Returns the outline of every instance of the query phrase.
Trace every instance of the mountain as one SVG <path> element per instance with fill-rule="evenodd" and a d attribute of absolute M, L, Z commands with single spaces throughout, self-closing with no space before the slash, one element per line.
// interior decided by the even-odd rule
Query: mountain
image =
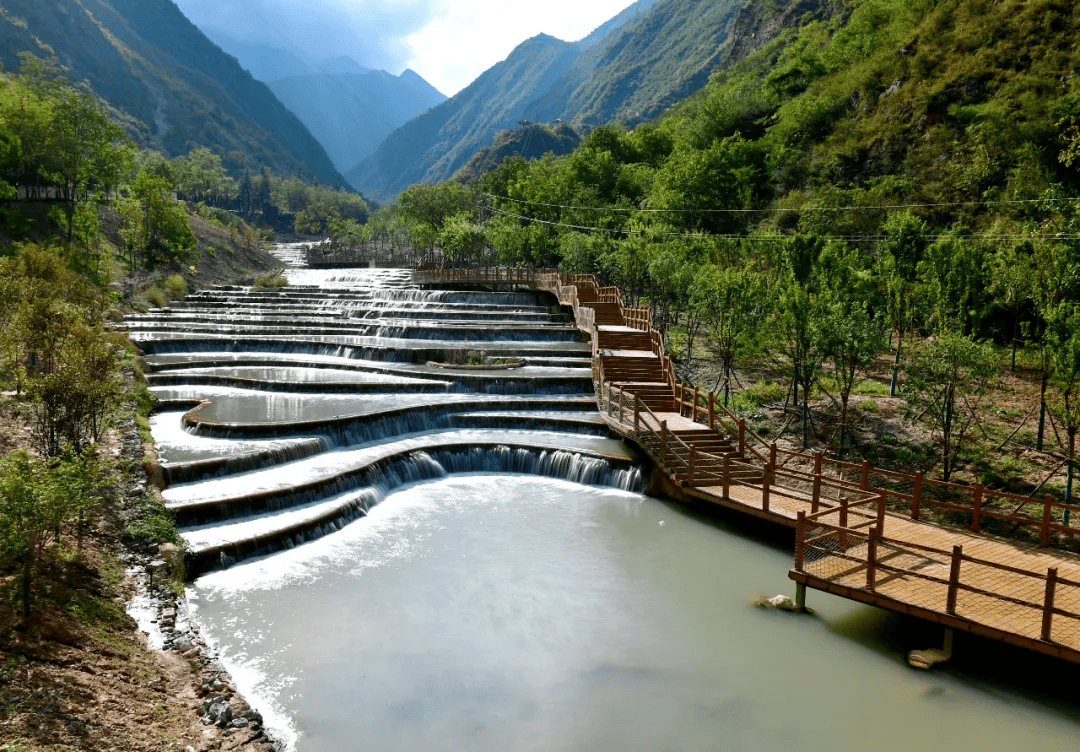
<path fill-rule="evenodd" d="M 762 43 L 808 12 L 817 12 L 825 0 L 774 0 L 767 4 L 756 0 L 641 0 L 577 43 L 568 43 L 543 34 L 526 41 L 452 99 L 402 126 L 385 140 L 375 152 L 345 173 L 352 186 L 377 200 L 387 201 L 413 182 L 446 180 L 501 130 L 512 128 L 519 120 L 546 121 L 561 119 L 579 129 L 621 120 L 630 125 L 652 118 L 704 86 L 712 72 L 736 60 L 761 44 L 745 42 L 741 35 L 762 33 Z M 748 28 L 748 17 L 756 21 Z"/>
<path fill-rule="evenodd" d="M 315 70 L 310 62 L 306 61 L 298 54 L 288 49 L 267 43 L 255 43 L 241 41 L 220 30 L 206 27 L 200 27 L 204 34 L 225 52 L 236 58 L 242 67 L 250 72 L 255 79 L 266 82 L 289 76 L 313 74 Z"/>
<path fill-rule="evenodd" d="M 36 0 L 4 0 L 0 10 L 0 59 L 7 70 L 19 69 L 18 52 L 26 50 L 43 57 L 54 55 L 69 69 L 68 79 L 86 82 L 115 110 L 138 142 L 175 157 L 200 144 L 220 153 L 231 172 L 256 171 L 267 165 L 278 175 L 297 175 L 336 187 L 346 184 L 326 153 L 302 122 L 277 100 L 274 94 L 188 21 L 171 0 L 57 0 L 47 3 Z"/>
<path fill-rule="evenodd" d="M 546 90 L 566 72 L 580 53 L 576 46 L 543 34 L 520 44 L 507 59 L 487 71 L 457 95 L 410 121 L 390 134 L 374 153 L 346 175 L 352 184 L 366 186 L 375 200 L 388 201 L 410 184 L 426 180 L 435 181 L 448 178 L 481 147 L 489 143 L 496 132 L 514 127 L 521 118 L 523 105 L 535 97 L 535 92 Z"/>
<path fill-rule="evenodd" d="M 363 73 L 316 74 L 289 76 L 270 82 L 269 86 L 281 102 L 296 114 L 323 146 L 340 171 L 352 166 L 372 153 L 390 133 L 413 118 L 446 100 L 444 95 L 411 70 L 407 70 L 397 77 L 383 71 L 367 71 Z"/>
<path fill-rule="evenodd" d="M 206 27 L 204 32 L 256 78 L 266 83 L 282 103 L 301 120 L 324 148 L 338 170 L 344 171 L 369 156 L 390 133 L 416 116 L 446 100 L 445 96 L 412 70 L 406 70 L 399 76 L 363 67 L 347 55 L 321 61 L 312 60 L 286 39 L 281 38 L 276 42 L 244 42 L 214 27 Z"/>
<path fill-rule="evenodd" d="M 507 157 L 518 156 L 528 160 L 537 159 L 549 153 L 559 156 L 571 153 L 581 143 L 581 137 L 573 128 L 561 122 L 557 122 L 553 127 L 543 123 L 531 124 L 516 129 L 503 131 L 497 134 L 492 144 L 477 151 L 467 163 L 455 173 L 454 178 L 458 180 L 467 181 L 477 178 L 483 173 L 491 171 L 500 165 Z"/>

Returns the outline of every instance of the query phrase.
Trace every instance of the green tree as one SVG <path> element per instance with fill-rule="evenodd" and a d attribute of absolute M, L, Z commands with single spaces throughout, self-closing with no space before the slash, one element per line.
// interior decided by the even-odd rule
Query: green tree
<path fill-rule="evenodd" d="M 912 326 L 914 292 L 917 279 L 917 269 L 926 245 L 925 237 L 926 225 L 909 211 L 890 213 L 883 226 L 885 239 L 882 245 L 883 254 L 879 255 L 878 277 L 882 284 L 886 310 L 891 328 L 896 335 L 893 372 L 890 387 L 890 395 L 895 396 L 897 389 L 897 380 L 905 334 Z"/>
<path fill-rule="evenodd" d="M 700 270 L 695 281 L 693 293 L 696 305 L 705 310 L 704 320 L 721 363 L 724 386 L 724 405 L 728 406 L 731 393 L 731 381 L 736 363 L 759 349 L 763 325 L 764 304 L 762 279 L 758 272 L 743 264 L 726 266 L 710 265 Z"/>
<path fill-rule="evenodd" d="M 850 396 L 859 377 L 886 346 L 882 322 L 871 313 L 870 305 L 872 285 L 866 275 L 861 272 L 858 253 L 839 243 L 829 243 L 820 262 L 825 271 L 823 275 L 821 307 L 820 348 L 826 359 L 830 361 L 840 397 L 841 409 L 838 453 L 842 457 L 846 447 L 848 432 L 848 412 Z"/>
<path fill-rule="evenodd" d="M 825 243 L 820 237 L 796 235 L 781 245 L 781 265 L 777 279 L 776 324 L 779 342 L 788 360 L 794 392 L 794 402 L 798 408 L 801 387 L 802 401 L 801 411 L 802 417 L 803 449 L 808 447 L 809 413 L 809 394 L 820 373 L 822 353 L 820 348 L 823 317 L 818 263 Z"/>
<path fill-rule="evenodd" d="M 186 212 L 181 204 L 175 200 L 171 184 L 164 178 L 149 172 L 141 172 L 130 188 L 130 198 L 121 204 L 120 210 L 122 221 L 121 232 L 129 249 L 131 264 L 134 268 L 136 253 L 141 253 L 145 268 L 152 269 L 158 264 L 185 260 L 198 246 L 189 224 Z"/>
<path fill-rule="evenodd" d="M 445 256 L 453 263 L 467 262 L 482 257 L 487 244 L 487 239 L 483 227 L 473 221 L 471 213 L 461 212 L 445 218 L 443 226 L 438 235 L 438 242 Z"/>
<path fill-rule="evenodd" d="M 1056 416 L 1065 431 L 1067 439 L 1066 451 L 1067 461 L 1066 503 L 1071 503 L 1073 482 L 1075 471 L 1075 449 L 1077 432 L 1080 428 L 1080 303 L 1066 300 L 1049 313 L 1046 343 L 1053 369 L 1053 383 L 1055 396 L 1051 403 L 1051 413 Z"/>
<path fill-rule="evenodd" d="M 983 286 L 981 247 L 971 241 L 969 233 L 962 228 L 952 228 L 926 248 L 918 265 L 919 284 L 917 288 L 926 307 L 926 322 L 937 332 L 952 330 L 967 334 L 974 334 L 975 328 L 977 291 Z"/>
<path fill-rule="evenodd" d="M 922 341 L 912 348 L 906 370 L 909 393 L 909 411 L 914 415 L 923 414 L 935 435 L 940 437 L 942 446 L 943 480 L 950 480 L 958 455 L 963 447 L 969 431 L 979 418 L 982 401 L 1000 376 L 992 347 L 948 330 L 939 336 Z"/>
<path fill-rule="evenodd" d="M 1012 327 L 1010 340 L 1011 352 L 1011 370 L 1015 373 L 1017 349 L 1021 334 L 1021 308 L 1025 301 L 1030 300 L 1033 275 L 1032 262 L 1033 249 L 1030 242 L 1002 244 L 988 260 L 989 272 L 989 290 L 1009 311 L 1012 317 Z"/>
<path fill-rule="evenodd" d="M 24 620 L 30 617 L 33 599 L 33 587 L 46 552 L 50 535 L 65 522 L 81 514 L 83 510 L 95 504 L 103 473 L 100 465 L 92 451 L 82 455 L 66 455 L 49 463 L 33 458 L 24 450 L 16 450 L 0 462 L 0 562 L 5 565 L 20 559 L 21 596 Z"/>

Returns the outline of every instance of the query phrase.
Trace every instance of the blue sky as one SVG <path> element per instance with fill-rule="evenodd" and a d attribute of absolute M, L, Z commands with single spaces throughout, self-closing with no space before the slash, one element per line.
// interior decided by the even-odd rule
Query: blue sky
<path fill-rule="evenodd" d="M 512 49 L 526 39 L 543 32 L 568 41 L 578 40 L 631 4 L 632 0 L 502 0 L 176 0 L 178 6 L 197 25 L 218 28 L 244 41 L 281 42 L 284 38 L 318 60 L 347 54 L 363 66 L 398 73 L 410 67 L 450 97 L 485 70 L 506 57 Z"/>

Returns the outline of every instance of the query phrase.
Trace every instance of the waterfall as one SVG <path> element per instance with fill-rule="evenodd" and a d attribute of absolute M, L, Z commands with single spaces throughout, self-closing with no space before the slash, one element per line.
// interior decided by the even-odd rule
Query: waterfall
<path fill-rule="evenodd" d="M 293 547 L 339 530 L 346 524 L 364 516 L 390 492 L 408 484 L 441 478 L 451 474 L 480 473 L 496 474 L 501 473 L 528 474 L 589 485 L 610 487 L 643 494 L 646 487 L 645 479 L 637 465 L 620 466 L 608 460 L 560 450 L 538 450 L 521 447 L 500 446 L 492 448 L 473 448 L 410 452 L 405 456 L 358 470 L 328 482 L 320 489 L 306 488 L 296 493 L 277 496 L 273 506 L 258 511 L 265 511 L 310 503 L 340 495 L 340 504 L 316 517 L 274 531 L 189 552 L 187 559 L 188 576 L 196 576 L 216 569 L 227 568 L 241 560 Z M 248 504 L 233 517 L 251 512 Z M 193 520 L 185 519 L 186 524 L 198 524 Z"/>

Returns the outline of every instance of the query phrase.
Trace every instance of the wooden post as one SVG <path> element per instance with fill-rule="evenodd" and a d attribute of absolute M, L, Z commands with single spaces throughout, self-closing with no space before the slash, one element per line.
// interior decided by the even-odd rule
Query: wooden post
<path fill-rule="evenodd" d="M 641 405 L 641 401 L 640 396 L 635 394 L 634 413 L 634 433 L 636 437 L 640 430 L 639 425 L 640 427 Z"/>
<path fill-rule="evenodd" d="M 982 482 L 976 484 L 973 497 L 973 505 L 971 531 L 978 533 L 980 528 L 981 514 L 981 510 L 983 505 L 984 489 Z"/>
<path fill-rule="evenodd" d="M 725 453 L 723 463 L 723 498 L 730 498 L 730 456 Z"/>
<path fill-rule="evenodd" d="M 869 490 L 869 479 L 870 463 L 865 459 L 862 464 L 862 469 L 860 487 L 863 491 Z"/>
<path fill-rule="evenodd" d="M 912 510 L 912 519 L 916 521 L 920 520 L 920 515 L 921 497 L 923 481 L 923 472 L 916 472 L 913 489 Z"/>
<path fill-rule="evenodd" d="M 956 615 L 956 609 L 960 570 L 963 553 L 961 545 L 954 545 L 952 556 L 947 599 L 946 612 L 951 615 Z"/>
<path fill-rule="evenodd" d="M 710 391 L 708 398 L 708 411 L 709 429 L 715 429 L 715 394 Z"/>
<path fill-rule="evenodd" d="M 848 513 L 849 499 L 845 498 L 841 501 L 839 513 L 839 526 L 841 529 L 838 536 L 838 542 L 842 553 L 846 553 L 847 549 L 847 534 L 846 530 L 848 526 Z"/>
<path fill-rule="evenodd" d="M 885 523 L 886 501 L 886 494 L 883 492 L 878 495 L 877 510 L 877 533 L 879 536 L 883 535 Z"/>
<path fill-rule="evenodd" d="M 745 458 L 746 454 L 746 445 L 745 436 L 746 430 L 745 419 L 739 419 L 738 426 L 739 454 L 741 458 Z"/>
<path fill-rule="evenodd" d="M 1044 499 L 1044 506 L 1040 534 L 1040 547 L 1046 547 L 1049 545 L 1049 538 L 1052 509 L 1052 496 L 1048 494 Z"/>
<path fill-rule="evenodd" d="M 806 515 L 805 510 L 798 510 L 796 532 L 797 534 L 795 558 L 795 570 L 801 572 L 804 570 L 805 545 L 806 529 Z"/>
<path fill-rule="evenodd" d="M 692 422 L 696 423 L 697 421 L 698 412 L 699 390 L 698 386 L 695 386 L 693 394 Z"/>
<path fill-rule="evenodd" d="M 816 514 L 819 510 L 822 479 L 822 452 L 818 451 L 815 457 L 814 479 L 813 483 L 812 500 L 812 513 Z"/>
<path fill-rule="evenodd" d="M 668 449 L 668 437 L 667 439 L 668 432 L 667 421 L 665 420 L 661 422 L 661 460 L 662 464 L 667 465 L 666 457 Z"/>
<path fill-rule="evenodd" d="M 775 469 L 777 465 L 777 454 L 778 450 L 777 445 L 774 441 L 770 446 L 770 451 L 769 464 L 770 468 Z"/>
<path fill-rule="evenodd" d="M 866 587 L 872 592 L 875 588 L 875 569 L 877 554 L 877 540 L 880 535 L 880 528 L 871 528 L 869 532 L 868 545 L 868 552 L 866 582 Z"/>
<path fill-rule="evenodd" d="M 763 511 L 768 512 L 770 507 L 770 493 L 771 467 L 767 466 L 763 469 L 762 488 L 762 507 Z"/>
<path fill-rule="evenodd" d="M 688 462 L 689 466 L 688 478 L 687 482 L 691 487 L 694 485 L 695 459 L 696 451 L 692 445 L 690 449 Z"/>
<path fill-rule="evenodd" d="M 1043 612 L 1041 640 L 1045 642 L 1052 642 L 1051 638 L 1052 620 L 1054 612 L 1055 595 L 1058 573 L 1058 568 L 1049 568 L 1047 575 Z"/>

